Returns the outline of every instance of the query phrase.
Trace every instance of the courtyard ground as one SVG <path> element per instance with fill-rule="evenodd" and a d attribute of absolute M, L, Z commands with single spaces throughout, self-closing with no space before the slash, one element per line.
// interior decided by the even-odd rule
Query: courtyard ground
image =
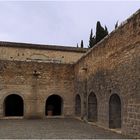
<path fill-rule="evenodd" d="M 88 124 L 76 119 L 71 119 L 57 118 L 53 119 L 49 118 L 51 119 L 37 120 L 26 120 L 22 119 L 16 120 L 0 120 L 0 137 L 1 139 L 5 138 L 20 139 L 18 138 L 32 139 L 36 138 L 37 139 L 48 138 L 52 138 L 57 139 L 55 138 L 64 139 L 62 138 L 69 139 L 79 139 L 98 138 L 122 138 L 120 139 L 127 138 L 127 137 L 117 133 L 113 132 Z"/>

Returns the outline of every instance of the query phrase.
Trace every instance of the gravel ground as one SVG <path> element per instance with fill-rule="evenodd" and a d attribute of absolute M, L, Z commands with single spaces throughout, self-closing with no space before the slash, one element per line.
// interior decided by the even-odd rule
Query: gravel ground
<path fill-rule="evenodd" d="M 23 139 L 21 138 L 28 139 L 32 139 L 36 138 L 37 139 L 41 139 L 46 138 L 51 139 L 51 138 L 55 139 L 59 138 L 60 139 L 81 139 L 102 138 L 106 139 L 113 138 L 119 138 L 123 139 L 124 138 L 128 138 L 125 136 L 123 136 L 114 132 L 111 132 L 95 126 L 88 124 L 76 119 L 67 119 L 57 118 L 53 119 L 49 118 L 51 119 L 39 120 L 23 120 L 25 119 L 17 120 L 0 120 L 0 138 L 2 139 L 6 138 L 6 139 L 10 138 L 15 139 Z"/>

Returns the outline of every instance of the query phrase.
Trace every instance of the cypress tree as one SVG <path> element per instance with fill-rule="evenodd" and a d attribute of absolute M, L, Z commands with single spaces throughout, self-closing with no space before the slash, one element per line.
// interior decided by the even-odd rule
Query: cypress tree
<path fill-rule="evenodd" d="M 97 21 L 96 28 L 96 34 L 97 35 L 93 36 L 93 30 L 91 29 L 89 40 L 89 43 L 88 48 L 92 48 L 92 47 L 106 36 L 108 35 L 108 30 L 106 26 L 104 27 L 101 26 L 100 21 Z"/>
<path fill-rule="evenodd" d="M 93 34 L 93 30 L 91 28 L 91 31 L 89 41 L 89 48 L 93 47 L 92 46 L 92 42 Z"/>
<path fill-rule="evenodd" d="M 105 27 L 105 36 L 108 35 L 108 30 L 106 26 Z"/>
<path fill-rule="evenodd" d="M 101 25 L 99 21 L 98 20 L 96 27 L 96 43 L 97 43 L 101 40 L 107 35 L 108 35 L 108 31 L 106 26 L 105 25 L 105 30 Z"/>
<path fill-rule="evenodd" d="M 81 48 L 84 48 L 83 40 L 81 40 Z"/>
<path fill-rule="evenodd" d="M 78 42 L 77 44 L 77 48 L 79 48 Z"/>
<path fill-rule="evenodd" d="M 118 26 L 118 20 L 115 25 L 115 30 Z"/>
<path fill-rule="evenodd" d="M 91 28 L 91 31 L 89 41 L 89 46 L 88 47 L 90 48 L 94 46 L 96 42 L 95 37 L 94 35 L 93 37 L 93 30 Z"/>

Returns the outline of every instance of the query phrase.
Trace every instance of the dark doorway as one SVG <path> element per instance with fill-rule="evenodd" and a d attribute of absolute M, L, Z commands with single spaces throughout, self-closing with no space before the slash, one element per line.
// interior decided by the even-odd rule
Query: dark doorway
<path fill-rule="evenodd" d="M 93 92 L 89 94 L 91 95 L 88 96 L 88 121 L 95 122 L 97 121 L 97 100 L 96 96 Z"/>
<path fill-rule="evenodd" d="M 13 94 L 11 95 L 10 95 L 6 97 L 4 102 L 5 112 L 5 116 L 23 116 L 23 100 L 19 95 Z"/>
<path fill-rule="evenodd" d="M 75 102 L 75 115 L 77 116 L 81 116 L 81 100 L 80 95 L 76 95 Z"/>
<path fill-rule="evenodd" d="M 116 94 L 112 94 L 114 95 L 111 95 L 109 103 L 109 128 L 113 128 L 113 129 L 117 128 L 121 128 L 121 102 L 120 97 Z"/>
<path fill-rule="evenodd" d="M 50 114 L 54 116 L 61 115 L 62 111 L 62 98 L 60 96 L 56 95 L 52 95 L 50 96 L 49 96 L 46 102 L 46 106 L 45 109 L 46 107 L 45 111 L 45 115 L 50 115 L 47 113 L 51 111 L 52 113 Z"/>

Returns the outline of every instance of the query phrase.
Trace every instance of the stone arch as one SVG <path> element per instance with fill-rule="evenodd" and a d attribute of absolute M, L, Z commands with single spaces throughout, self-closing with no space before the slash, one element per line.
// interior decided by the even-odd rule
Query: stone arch
<path fill-rule="evenodd" d="M 81 116 L 81 99 L 79 94 L 78 93 L 75 97 L 75 115 L 77 116 Z"/>
<path fill-rule="evenodd" d="M 4 116 L 23 116 L 24 114 L 24 103 L 23 99 L 20 95 L 16 94 L 9 94 L 9 95 L 5 97 L 4 102 Z"/>
<path fill-rule="evenodd" d="M 96 95 L 92 92 L 91 92 L 88 97 L 88 121 L 95 122 L 97 121 L 97 111 L 98 113 L 97 108 L 97 99 Z"/>
<path fill-rule="evenodd" d="M 53 116 L 57 116 L 62 115 L 62 112 L 63 100 L 61 96 L 54 94 L 52 95 L 51 95 L 47 98 L 45 106 L 45 115 L 47 116 L 51 116 L 49 115 Z"/>
<path fill-rule="evenodd" d="M 117 128 L 121 128 L 121 101 L 120 97 L 116 94 L 112 94 L 109 101 L 109 128 L 113 128 L 113 129 Z"/>

